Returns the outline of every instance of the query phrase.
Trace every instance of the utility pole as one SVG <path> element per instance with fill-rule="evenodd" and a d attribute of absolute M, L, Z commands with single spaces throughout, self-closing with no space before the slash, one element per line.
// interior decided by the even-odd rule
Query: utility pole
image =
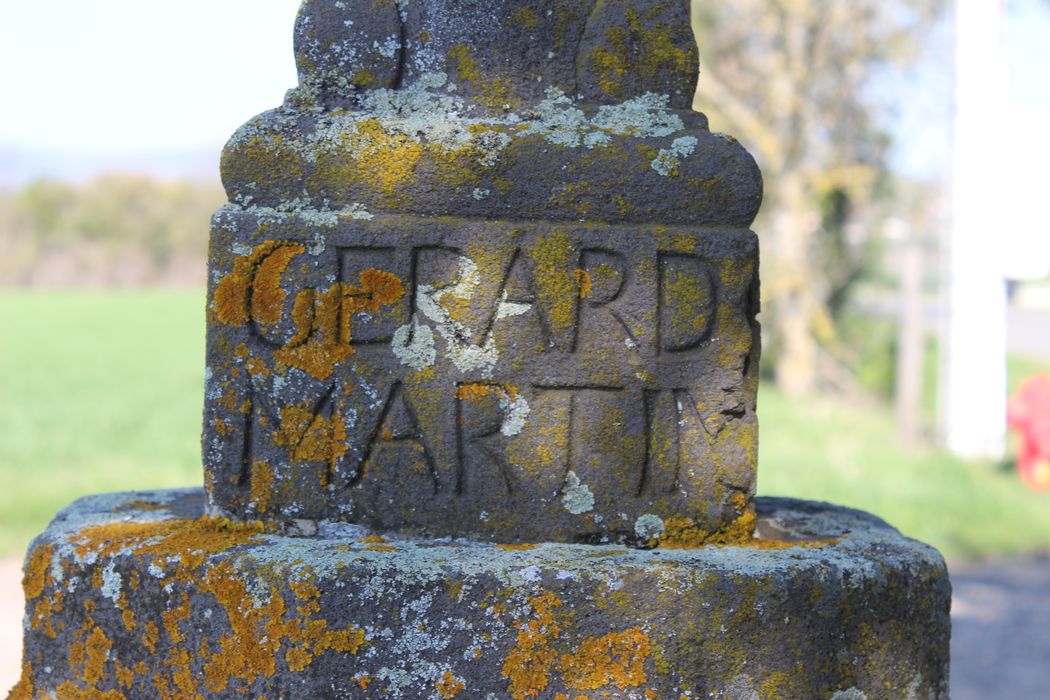
<path fill-rule="evenodd" d="M 1006 368 L 1006 290 L 998 229 L 1003 225 L 1008 204 L 1005 189 L 1007 178 L 997 135 L 1004 126 L 1006 74 L 1002 42 L 1003 10 L 1001 0 L 955 0 L 955 111 L 951 233 L 947 243 L 947 322 L 943 340 L 944 357 L 941 416 L 944 441 L 950 450 L 965 457 L 1001 457 L 1005 448 Z"/>

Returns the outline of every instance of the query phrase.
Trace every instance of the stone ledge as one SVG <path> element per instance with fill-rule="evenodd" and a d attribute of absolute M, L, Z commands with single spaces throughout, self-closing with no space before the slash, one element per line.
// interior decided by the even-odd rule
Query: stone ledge
<path fill-rule="evenodd" d="M 874 516 L 830 505 L 782 499 L 757 499 L 759 537 L 752 545 L 673 550 L 556 544 L 503 546 L 459 540 L 379 536 L 359 526 L 321 523 L 315 536 L 298 538 L 265 533 L 260 526 L 204 518 L 204 492 L 195 489 L 106 495 L 81 499 L 60 513 L 29 551 L 25 584 L 27 604 L 24 676 L 11 698 L 61 697 L 474 698 L 864 698 L 947 697 L 950 586 L 944 562 L 934 549 L 906 538 Z"/>

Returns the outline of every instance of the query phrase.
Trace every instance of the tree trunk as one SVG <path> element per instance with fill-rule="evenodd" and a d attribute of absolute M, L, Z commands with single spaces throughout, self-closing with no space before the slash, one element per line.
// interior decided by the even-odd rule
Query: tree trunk
<path fill-rule="evenodd" d="M 767 279 L 766 290 L 770 312 L 769 325 L 773 343 L 777 349 L 774 367 L 776 382 L 781 389 L 793 397 L 809 394 L 816 390 L 820 373 L 820 347 L 817 336 L 826 315 L 823 310 L 820 291 L 824 286 L 812 256 L 813 238 L 819 228 L 819 214 L 813 203 L 813 197 L 807 194 L 800 174 L 782 174 L 778 194 L 770 220 L 775 245 L 770 247 L 776 256 L 767 262 Z"/>

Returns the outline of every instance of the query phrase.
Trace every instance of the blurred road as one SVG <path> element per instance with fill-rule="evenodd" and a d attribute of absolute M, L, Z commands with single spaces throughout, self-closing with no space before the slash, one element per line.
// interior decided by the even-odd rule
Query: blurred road
<path fill-rule="evenodd" d="M 953 595 L 952 700 L 1011 700 L 1045 698 L 1050 695 L 1050 555 L 986 563 L 952 571 Z"/>
<path fill-rule="evenodd" d="M 959 567 L 952 571 L 953 586 L 952 699 L 957 700 L 1013 700 L 1045 698 L 1050 683 L 1050 554 L 1042 556 Z M 0 561 L 0 698 L 16 682 L 19 674 L 20 636 L 22 625 L 22 600 L 20 588 L 20 560 Z"/>

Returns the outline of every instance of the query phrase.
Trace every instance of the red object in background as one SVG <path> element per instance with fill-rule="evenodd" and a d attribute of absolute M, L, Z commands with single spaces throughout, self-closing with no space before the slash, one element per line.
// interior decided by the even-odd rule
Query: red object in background
<path fill-rule="evenodd" d="M 1021 444 L 1018 459 L 1018 469 L 1025 484 L 1034 490 L 1050 490 L 1050 376 L 1040 374 L 1024 381 L 1015 396 L 1010 399 L 1008 406 L 1008 425 L 1020 434 Z"/>

